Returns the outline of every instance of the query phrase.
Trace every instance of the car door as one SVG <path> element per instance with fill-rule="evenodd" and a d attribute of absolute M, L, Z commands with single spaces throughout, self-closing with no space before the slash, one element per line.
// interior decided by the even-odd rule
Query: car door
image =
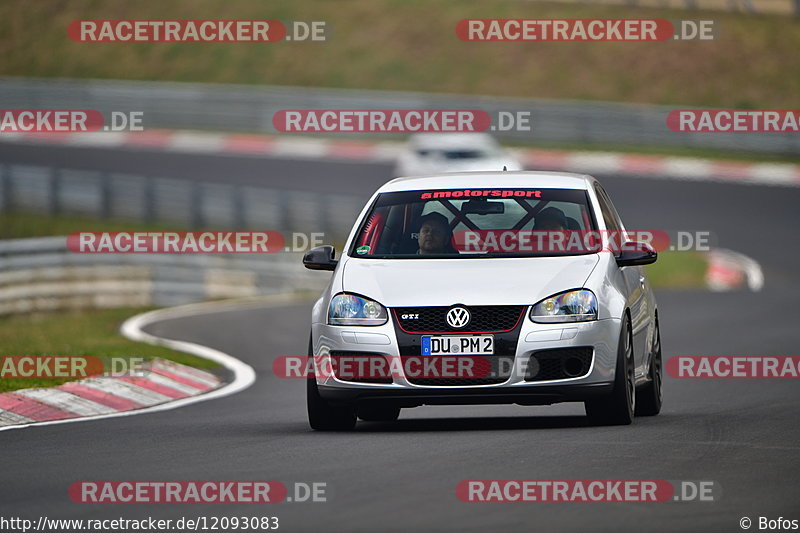
<path fill-rule="evenodd" d="M 625 286 L 627 290 L 627 305 L 631 313 L 631 322 L 633 334 L 633 343 L 637 377 L 645 372 L 646 366 L 645 358 L 648 354 L 647 345 L 648 333 L 651 325 L 649 315 L 645 273 L 642 266 L 626 266 L 619 269 L 623 277 Z M 600 185 L 596 183 L 595 187 L 602 214 L 608 230 L 615 233 L 614 237 L 619 243 L 620 236 L 624 231 L 624 227 L 616 210 L 607 194 Z"/>

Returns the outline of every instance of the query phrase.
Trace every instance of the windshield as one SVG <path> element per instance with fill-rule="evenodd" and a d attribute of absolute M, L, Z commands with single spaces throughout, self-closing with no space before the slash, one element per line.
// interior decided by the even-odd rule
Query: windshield
<path fill-rule="evenodd" d="M 584 235 L 595 230 L 596 226 L 586 191 L 569 189 L 498 188 L 494 189 L 439 189 L 385 193 L 378 196 L 359 229 L 350 251 L 351 256 L 366 258 L 471 258 L 475 257 L 572 255 L 592 253 L 598 250 L 582 245 L 569 247 L 570 236 Z"/>

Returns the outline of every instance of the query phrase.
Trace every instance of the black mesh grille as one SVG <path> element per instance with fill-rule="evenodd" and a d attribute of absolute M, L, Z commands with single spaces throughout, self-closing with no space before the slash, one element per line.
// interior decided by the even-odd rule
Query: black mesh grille
<path fill-rule="evenodd" d="M 330 355 L 333 365 L 332 367 L 333 373 L 337 378 L 343 381 L 359 383 L 386 384 L 393 384 L 393 379 L 389 370 L 388 359 L 382 354 L 363 352 L 330 351 Z M 373 377 L 373 373 L 369 365 L 369 361 L 373 358 L 379 358 L 387 363 L 381 366 L 375 377 Z M 347 360 L 350 364 L 347 368 L 350 370 L 346 373 L 339 371 L 340 366 L 337 366 L 337 361 Z M 364 363 L 364 371 L 360 370 L 353 363 L 359 361 Z"/>
<path fill-rule="evenodd" d="M 443 378 L 439 378 L 407 377 L 408 381 L 413 384 L 431 386 L 468 386 L 498 384 L 506 382 L 510 375 L 513 368 L 514 356 L 487 356 L 477 357 L 473 359 L 476 363 L 473 368 L 473 375 L 482 377 L 459 378 L 461 377 Z"/>
<path fill-rule="evenodd" d="M 453 306 L 448 307 L 416 307 L 394 308 L 395 319 L 401 328 L 407 333 L 468 332 L 501 332 L 513 329 L 518 322 L 526 306 L 464 306 L 469 312 L 471 316 L 468 324 L 461 328 L 454 328 L 447 324 L 446 314 Z"/>
<path fill-rule="evenodd" d="M 543 381 L 573 378 L 586 375 L 591 367 L 593 352 L 592 347 L 570 347 L 536 352 L 530 356 L 526 370 L 525 381 Z"/>

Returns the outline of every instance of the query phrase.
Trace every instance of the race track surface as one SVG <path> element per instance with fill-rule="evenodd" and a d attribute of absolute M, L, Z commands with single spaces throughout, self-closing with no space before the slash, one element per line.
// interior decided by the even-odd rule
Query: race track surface
<path fill-rule="evenodd" d="M 147 332 L 215 347 L 252 365 L 259 376 L 254 386 L 238 395 L 162 413 L 0 433 L 3 472 L 0 496 L 3 516 L 67 518 L 218 516 L 279 516 L 283 531 L 740 531 L 740 517 L 799 518 L 800 430 L 797 413 L 800 397 L 797 380 L 679 380 L 665 377 L 665 406 L 660 417 L 640 418 L 628 427 L 588 427 L 580 403 L 541 407 L 502 406 L 426 407 L 404 410 L 397 424 L 360 422 L 354 433 L 314 433 L 306 424 L 303 380 L 279 379 L 272 374 L 271 363 L 278 355 L 304 355 L 308 337 L 310 304 L 209 313 L 152 324 Z M 712 231 L 717 245 L 747 254 L 762 263 L 766 279 L 764 291 L 721 293 L 674 291 L 657 293 L 665 357 L 677 355 L 797 355 L 800 290 L 795 279 L 799 255 L 794 234 L 799 219 L 800 188 L 775 188 L 600 176 L 629 228 Z M 457 482 L 468 479 L 650 479 L 715 481 L 722 489 L 718 501 L 638 504 L 462 503 L 454 495 Z M 328 503 L 282 503 L 270 506 L 238 505 L 82 505 L 71 502 L 66 489 L 77 480 L 277 480 L 284 483 L 322 481 L 328 484 Z M 377 165 L 290 160 L 226 160 L 218 163 L 242 170 L 242 180 L 262 176 L 265 183 L 280 182 L 284 173 L 307 176 L 308 186 L 366 195 L 386 179 L 388 167 Z M 194 156 L 170 156 L 181 174 L 207 180 L 205 163 Z M 105 150 L 81 152 L 83 165 L 110 164 Z M 141 152 L 142 164 L 158 165 L 160 154 Z"/>

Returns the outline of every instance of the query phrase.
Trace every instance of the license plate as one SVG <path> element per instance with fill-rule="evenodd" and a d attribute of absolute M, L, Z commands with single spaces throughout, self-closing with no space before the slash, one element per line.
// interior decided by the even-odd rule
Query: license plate
<path fill-rule="evenodd" d="M 422 355 L 493 355 L 494 351 L 494 342 L 493 335 L 482 335 L 478 336 L 423 336 L 421 340 Z"/>

